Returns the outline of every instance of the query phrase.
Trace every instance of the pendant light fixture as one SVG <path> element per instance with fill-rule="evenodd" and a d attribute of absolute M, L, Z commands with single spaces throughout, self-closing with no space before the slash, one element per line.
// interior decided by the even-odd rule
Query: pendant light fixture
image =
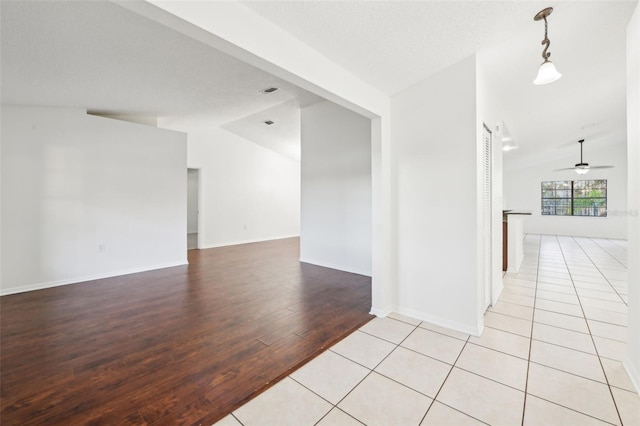
<path fill-rule="evenodd" d="M 547 22 L 547 17 L 552 13 L 553 9 L 552 7 L 548 7 L 537 13 L 534 17 L 534 21 L 544 20 L 545 28 L 545 36 L 541 43 L 544 47 L 542 54 L 544 61 L 539 68 L 538 73 L 533 83 L 537 85 L 547 84 L 557 80 L 562 76 L 556 69 L 552 62 L 548 58 L 550 57 L 551 53 L 547 51 L 550 45 L 550 41 L 547 36 L 548 25 Z"/>

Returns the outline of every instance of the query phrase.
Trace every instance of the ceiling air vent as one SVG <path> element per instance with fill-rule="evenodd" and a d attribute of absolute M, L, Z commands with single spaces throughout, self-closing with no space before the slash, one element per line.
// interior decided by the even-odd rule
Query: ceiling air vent
<path fill-rule="evenodd" d="M 271 125 L 274 124 L 274 121 L 268 120 L 267 120 L 263 122 L 267 125 Z"/>
<path fill-rule="evenodd" d="M 261 93 L 266 93 L 264 94 L 271 93 L 272 93 L 278 90 L 278 88 L 276 87 L 269 87 L 269 88 L 262 90 L 261 89 Z"/>

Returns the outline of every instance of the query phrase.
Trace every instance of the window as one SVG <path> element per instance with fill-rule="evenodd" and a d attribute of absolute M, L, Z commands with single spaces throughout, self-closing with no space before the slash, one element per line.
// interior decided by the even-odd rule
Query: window
<path fill-rule="evenodd" d="M 542 182 L 541 187 L 542 215 L 581 216 L 607 217 L 607 180 L 580 180 L 578 181 L 552 181 Z"/>

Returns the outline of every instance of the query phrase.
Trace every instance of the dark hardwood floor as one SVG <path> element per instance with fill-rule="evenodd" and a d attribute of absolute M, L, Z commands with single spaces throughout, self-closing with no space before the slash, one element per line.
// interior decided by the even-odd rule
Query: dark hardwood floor
<path fill-rule="evenodd" d="M 368 313 L 371 303 L 371 278 L 298 262 L 299 240 L 295 238 L 213 249 L 189 251 L 189 265 L 0 297 L 0 398 L 0 421 L 1 425 L 151 424 L 156 425 L 197 424 L 210 425 L 275 383 L 372 318 Z"/>

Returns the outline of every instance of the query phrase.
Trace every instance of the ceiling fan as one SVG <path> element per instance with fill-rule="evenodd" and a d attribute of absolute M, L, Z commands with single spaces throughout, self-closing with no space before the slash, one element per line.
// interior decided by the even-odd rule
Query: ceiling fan
<path fill-rule="evenodd" d="M 583 175 L 587 173 L 591 169 L 601 169 L 612 168 L 615 166 L 591 166 L 583 161 L 583 146 L 584 138 L 578 141 L 580 145 L 580 162 L 573 167 L 559 169 L 553 170 L 556 171 L 571 170 L 575 170 L 579 175 Z"/>

